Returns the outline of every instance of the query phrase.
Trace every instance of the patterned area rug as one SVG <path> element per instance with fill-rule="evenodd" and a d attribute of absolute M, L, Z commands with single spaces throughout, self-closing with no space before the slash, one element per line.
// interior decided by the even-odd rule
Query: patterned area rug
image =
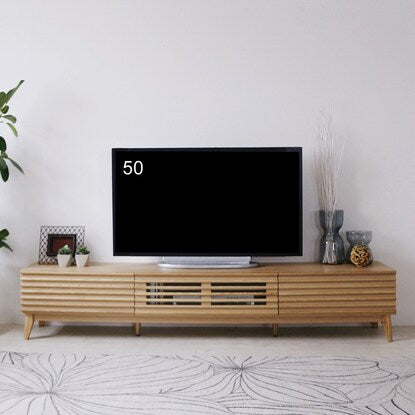
<path fill-rule="evenodd" d="M 415 359 L 406 357 L 382 359 L 339 357 L 335 358 L 311 357 L 267 357 L 263 358 L 226 356 L 203 357 L 157 356 L 118 356 L 106 355 L 92 356 L 52 354 L 27 354 L 2 352 L 0 356 L 0 414 L 69 415 L 97 414 L 114 415 L 130 414 L 157 415 L 186 414 L 218 414 L 314 415 L 335 414 L 366 415 L 415 414 Z"/>

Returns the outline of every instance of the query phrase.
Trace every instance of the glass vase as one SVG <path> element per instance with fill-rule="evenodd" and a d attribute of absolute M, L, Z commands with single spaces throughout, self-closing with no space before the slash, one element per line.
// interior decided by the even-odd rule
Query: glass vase
<path fill-rule="evenodd" d="M 346 259 L 348 263 L 352 263 L 358 267 L 363 267 L 369 265 L 373 262 L 373 257 L 372 252 L 369 246 L 368 246 L 372 239 L 372 231 L 346 231 L 346 237 L 350 245 L 347 251 Z"/>
<path fill-rule="evenodd" d="M 343 210 L 337 210 L 329 212 L 320 209 L 319 214 L 320 224 L 324 231 L 323 235 L 320 242 L 320 254 L 319 259 L 322 264 L 342 264 L 345 260 L 345 255 L 344 242 L 339 233 L 339 231 L 343 224 L 344 212 Z"/>

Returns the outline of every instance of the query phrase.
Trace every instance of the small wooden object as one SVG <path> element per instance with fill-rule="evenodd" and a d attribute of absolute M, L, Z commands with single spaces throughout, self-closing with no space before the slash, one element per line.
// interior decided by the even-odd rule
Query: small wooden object
<path fill-rule="evenodd" d="M 369 247 L 364 245 L 355 245 L 351 250 L 350 256 L 350 260 L 355 266 L 360 267 L 364 267 L 370 265 L 372 261 L 372 255 L 371 251 Z"/>

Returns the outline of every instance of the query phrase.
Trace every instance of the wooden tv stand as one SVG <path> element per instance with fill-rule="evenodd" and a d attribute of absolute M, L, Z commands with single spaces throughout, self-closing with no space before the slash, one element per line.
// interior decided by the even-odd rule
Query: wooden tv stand
<path fill-rule="evenodd" d="M 273 334 L 277 336 L 278 324 L 287 323 L 367 322 L 377 327 L 378 322 L 382 322 L 388 341 L 392 341 L 391 315 L 396 313 L 396 271 L 376 261 L 367 268 L 357 268 L 352 265 L 324 265 L 316 263 L 294 263 L 264 264 L 257 268 L 200 270 L 196 269 L 163 269 L 151 264 L 131 264 L 97 263 L 84 268 L 71 267 L 63 268 L 53 265 L 33 265 L 21 270 L 21 309 L 25 316 L 24 338 L 28 340 L 35 320 L 41 327 L 47 321 L 125 322 L 135 323 L 136 335 L 140 334 L 141 323 L 271 323 L 273 328 Z"/>

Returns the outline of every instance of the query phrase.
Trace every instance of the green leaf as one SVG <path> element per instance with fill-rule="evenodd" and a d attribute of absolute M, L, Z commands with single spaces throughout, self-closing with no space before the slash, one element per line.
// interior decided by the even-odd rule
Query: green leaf
<path fill-rule="evenodd" d="M 7 164 L 5 169 L 1 169 L 0 172 L 2 179 L 4 182 L 8 182 L 7 181 L 9 177 L 9 171 L 7 166 Z"/>
<path fill-rule="evenodd" d="M 4 247 L 8 249 L 13 252 L 13 250 L 6 242 L 2 241 L 0 241 L 0 248 Z"/>
<path fill-rule="evenodd" d="M 9 106 L 5 105 L 1 110 L 2 113 L 5 114 L 8 112 L 9 108 Z"/>
<path fill-rule="evenodd" d="M 10 127 L 10 128 L 15 136 L 16 137 L 18 137 L 18 133 L 16 129 L 13 124 L 9 123 L 6 124 Z"/>
<path fill-rule="evenodd" d="M 0 240 L 2 240 L 6 238 L 8 235 L 9 237 L 9 232 L 8 230 L 4 228 L 4 230 L 3 228 L 0 232 Z"/>
<path fill-rule="evenodd" d="M 5 151 L 7 150 L 7 146 L 6 142 L 4 138 L 0 136 L 0 151 L 4 152 Z"/>
<path fill-rule="evenodd" d="M 16 87 L 8 91 L 5 95 L 0 98 L 0 108 L 3 108 L 5 104 L 7 104 L 24 81 L 22 80 L 21 80 Z"/>
<path fill-rule="evenodd" d="M 4 156 L 0 156 L 0 170 L 2 170 L 7 169 L 7 165 L 4 159 L 5 158 Z"/>
<path fill-rule="evenodd" d="M 8 160 L 12 163 L 14 167 L 18 169 L 23 175 L 24 173 L 24 171 L 23 170 L 18 163 L 11 159 L 12 158 L 7 157 Z"/>
<path fill-rule="evenodd" d="M 11 115 L 3 115 L 3 119 L 4 118 L 12 122 L 12 123 L 16 123 L 17 122 L 17 118 L 15 116 Z"/>

